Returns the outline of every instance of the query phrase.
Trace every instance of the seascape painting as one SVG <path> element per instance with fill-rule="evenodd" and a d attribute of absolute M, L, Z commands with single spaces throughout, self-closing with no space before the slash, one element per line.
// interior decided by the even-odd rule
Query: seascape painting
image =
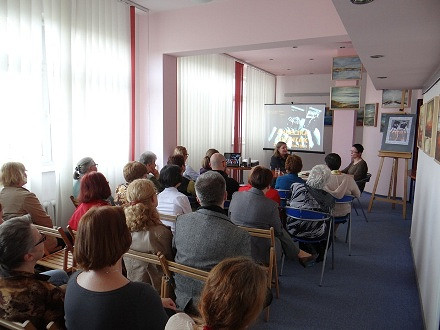
<path fill-rule="evenodd" d="M 378 104 L 376 103 L 373 103 L 369 104 L 365 104 L 364 116 L 363 123 L 364 126 L 376 126 L 377 118 L 377 114 Z"/>
<path fill-rule="evenodd" d="M 337 57 L 333 58 L 332 76 L 332 80 L 357 80 L 361 79 L 362 75 L 362 64 L 358 56 L 351 56 L 347 57 Z"/>
<path fill-rule="evenodd" d="M 422 149 L 423 149 L 424 136 L 425 116 L 425 105 L 421 105 L 419 115 L 419 122 L 417 130 L 417 146 Z"/>
<path fill-rule="evenodd" d="M 331 87 L 331 109 L 358 109 L 360 105 L 360 87 Z"/>
<path fill-rule="evenodd" d="M 382 95 L 382 107 L 385 108 L 401 108 L 402 102 L 402 96 L 404 92 L 404 102 L 403 107 L 408 107 L 409 101 L 408 97 L 409 95 L 408 90 L 394 90 L 384 89 Z"/>

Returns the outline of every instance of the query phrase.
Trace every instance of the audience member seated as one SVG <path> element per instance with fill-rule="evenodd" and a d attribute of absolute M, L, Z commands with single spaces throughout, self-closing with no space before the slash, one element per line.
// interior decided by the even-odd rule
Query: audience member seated
<path fill-rule="evenodd" d="M 281 173 L 285 173 L 285 164 L 287 157 L 289 153 L 285 142 L 280 141 L 276 144 L 273 156 L 271 157 L 270 164 L 270 169 L 273 170 L 277 170 L 279 169 Z"/>
<path fill-rule="evenodd" d="M 186 195 L 187 196 L 195 196 L 195 181 L 189 179 L 183 176 L 182 177 L 182 181 L 180 185 L 177 187 L 178 191 Z M 181 155 L 173 155 L 168 158 L 168 160 L 167 164 L 170 165 L 176 165 L 180 167 L 182 175 L 183 175 L 183 173 L 185 169 L 185 164 L 184 157 Z"/>
<path fill-rule="evenodd" d="M 341 158 L 338 154 L 334 153 L 329 153 L 325 158 L 325 162 L 331 171 L 331 174 L 329 180 L 324 188 L 328 192 L 338 199 L 342 198 L 345 195 L 352 195 L 356 197 L 360 197 L 360 191 L 354 180 L 352 176 L 342 173 L 339 169 L 341 165 Z M 351 212 L 351 204 L 335 204 L 333 212 L 333 216 L 340 217 L 345 216 Z"/>
<path fill-rule="evenodd" d="M 183 173 L 183 177 L 193 181 L 196 181 L 199 175 L 188 163 L 187 165 L 187 160 L 189 155 L 186 148 L 183 146 L 177 146 L 174 150 L 173 155 L 180 155 L 184 157 L 185 169 Z"/>
<path fill-rule="evenodd" d="M 73 230 L 78 230 L 78 225 L 83 215 L 91 208 L 95 206 L 104 206 L 109 205 L 107 200 L 111 195 L 111 191 L 107 180 L 103 174 L 99 172 L 90 172 L 84 176 L 81 180 L 80 193 L 78 199 L 80 203 L 71 217 L 68 223 Z"/>
<path fill-rule="evenodd" d="M 159 170 L 158 172 L 156 163 L 157 157 L 153 152 L 147 151 L 140 156 L 140 157 L 139 161 L 147 167 L 148 176 L 146 177 L 149 179 L 153 182 L 158 192 L 162 192 L 163 188 L 159 181 Z"/>
<path fill-rule="evenodd" d="M 277 190 L 271 187 L 270 187 L 265 194 L 266 197 L 274 201 L 279 205 L 280 205 L 281 201 L 280 196 Z M 249 182 L 249 177 L 248 179 L 248 184 L 239 187 L 239 192 L 251 190 L 252 186 Z"/>
<path fill-rule="evenodd" d="M 136 251 L 155 254 L 159 251 L 163 253 L 168 260 L 173 260 L 172 245 L 172 234 L 170 229 L 161 223 L 158 212 L 156 208 L 158 203 L 155 186 L 149 179 L 135 179 L 128 187 L 126 195 L 129 202 L 124 210 L 126 218 L 127 225 L 131 233 L 132 241 L 130 248 Z M 151 284 L 159 293 L 161 288 L 161 278 L 163 274 L 161 266 L 151 264 L 129 257 L 124 257 L 125 266 L 127 271 L 127 277 L 132 281 L 144 282 Z"/>
<path fill-rule="evenodd" d="M 185 265 L 209 271 L 225 258 L 239 256 L 251 256 L 251 237 L 246 231 L 235 226 L 224 213 L 223 206 L 226 196 L 226 182 L 220 173 L 209 171 L 199 176 L 196 185 L 196 193 L 201 206 L 197 211 L 179 216 L 176 223 L 176 230 L 172 245 L 176 250 L 175 261 Z M 198 314 L 197 303 L 204 283 L 176 274 L 174 275 L 176 300 L 179 309 L 191 314 Z"/>
<path fill-rule="evenodd" d="M 301 157 L 294 155 L 289 155 L 286 160 L 285 165 L 285 170 L 287 174 L 280 176 L 276 178 L 275 189 L 290 190 L 291 185 L 296 182 L 299 183 L 304 183 L 304 180 L 297 175 L 302 169 L 303 166 Z"/>
<path fill-rule="evenodd" d="M 227 200 L 231 200 L 232 196 L 234 192 L 238 191 L 239 187 L 239 183 L 234 179 L 228 176 L 226 172 L 226 161 L 225 157 L 221 154 L 220 153 L 216 153 L 211 156 L 210 160 L 210 164 L 213 171 L 217 172 L 222 175 L 225 180 L 226 184 L 227 196 Z"/>
<path fill-rule="evenodd" d="M 123 173 L 126 183 L 120 185 L 116 188 L 115 195 L 115 200 L 114 198 L 115 205 L 122 206 L 127 203 L 126 195 L 126 191 L 129 184 L 136 179 L 145 178 L 147 175 L 147 169 L 145 165 L 139 162 L 135 161 L 131 161 L 125 165 L 123 169 Z"/>
<path fill-rule="evenodd" d="M 264 229 L 274 228 L 276 239 L 276 247 L 278 259 L 281 259 L 281 247 L 287 258 L 292 259 L 297 258 L 303 266 L 309 266 L 313 264 L 314 258 L 311 254 L 301 250 L 295 245 L 287 232 L 283 229 L 278 210 L 278 205 L 264 195 L 268 190 L 273 176 L 271 170 L 257 165 L 251 172 L 249 179 L 252 188 L 247 191 L 234 193 L 228 211 L 232 222 L 241 226 Z M 269 263 L 269 256 L 270 242 L 266 239 L 255 237 L 251 237 L 252 249 L 252 256 L 255 261 L 267 264 Z"/>
<path fill-rule="evenodd" d="M 0 182 L 4 187 L 0 193 L 0 202 L 3 208 L 3 220 L 6 221 L 13 218 L 29 214 L 33 223 L 37 225 L 53 228 L 53 222 L 42 206 L 35 194 L 23 187 L 27 182 L 27 176 L 25 167 L 22 163 L 16 162 L 9 162 L 2 165 L 0 176 Z M 57 240 L 53 237 L 48 237 L 44 244 L 44 245 L 49 252 L 53 252 L 59 249 Z"/>
<path fill-rule="evenodd" d="M 360 144 L 354 144 L 350 150 L 351 156 L 351 161 L 349 165 L 340 172 L 344 173 L 349 174 L 353 176 L 355 181 L 363 179 L 367 176 L 368 171 L 368 167 L 366 161 L 362 158 L 362 154 L 365 148 Z M 366 182 L 357 183 L 359 188 L 361 192 L 364 190 Z"/>
<path fill-rule="evenodd" d="M 200 170 L 200 174 L 202 174 L 210 170 L 211 170 L 210 161 L 211 156 L 216 153 L 219 153 L 219 151 L 215 149 L 211 148 L 212 149 L 208 149 L 202 161 L 202 166 Z"/>
<path fill-rule="evenodd" d="M 58 326 L 64 326 L 64 291 L 49 282 L 49 276 L 35 273 L 34 268 L 38 260 L 43 257 L 44 253 L 43 243 L 46 236 L 42 235 L 27 219 L 13 219 L 6 222 L 0 226 L 0 317 L 11 321 L 22 322 L 30 320 L 33 325 L 39 329 L 45 329 L 47 324 L 52 321 L 56 322 Z"/>
<path fill-rule="evenodd" d="M 79 195 L 80 189 L 80 181 L 82 177 L 86 174 L 90 172 L 96 172 L 98 164 L 97 165 L 91 157 L 85 157 L 80 160 L 77 164 L 74 171 L 73 176 L 74 181 L 73 186 L 73 192 L 72 194 L 75 199 L 77 199 Z"/>
<path fill-rule="evenodd" d="M 169 215 L 178 215 L 192 212 L 191 206 L 187 196 L 178 191 L 178 187 L 182 179 L 181 170 L 178 165 L 167 165 L 160 171 L 160 182 L 165 188 L 158 196 L 158 201 L 157 210 L 161 213 Z M 167 221 L 163 221 L 166 225 L 170 225 L 174 233 L 175 224 Z"/>
<path fill-rule="evenodd" d="M 176 314 L 170 318 L 164 330 L 183 330 L 206 329 L 247 329 L 256 319 L 262 310 L 265 300 L 267 291 L 266 290 L 267 280 L 265 270 L 248 258 L 240 257 L 226 259 L 221 262 L 212 269 L 209 274 L 201 295 L 199 306 L 201 318 L 196 320 L 197 324 L 188 314 L 180 313 Z"/>
<path fill-rule="evenodd" d="M 65 299 L 65 315 L 66 327 L 71 330 L 81 329 L 146 329 L 164 329 L 168 319 L 164 307 L 175 309 L 175 305 L 171 299 L 162 299 L 150 284 L 139 282 L 132 282 L 122 275 L 122 256 L 129 248 L 132 242 L 130 232 L 127 226 L 122 207 L 105 206 L 90 209 L 83 217 L 79 226 L 75 246 L 74 255 L 81 271 L 73 274 L 68 283 Z"/>
<path fill-rule="evenodd" d="M 330 213 L 334 206 L 335 201 L 332 195 L 323 190 L 330 178 L 330 169 L 325 165 L 316 165 L 311 170 L 306 183 L 293 183 L 291 187 L 292 194 L 289 203 L 290 206 L 301 209 L 308 209 L 323 212 Z M 293 236 L 302 237 L 310 239 L 318 239 L 327 237 L 329 229 L 327 223 L 322 221 L 310 222 L 294 219 L 287 216 L 287 231 Z M 318 253 L 318 257 L 316 261 L 322 261 L 324 256 L 326 241 L 320 243 L 312 244 L 300 244 L 300 247 L 310 253 Z"/>

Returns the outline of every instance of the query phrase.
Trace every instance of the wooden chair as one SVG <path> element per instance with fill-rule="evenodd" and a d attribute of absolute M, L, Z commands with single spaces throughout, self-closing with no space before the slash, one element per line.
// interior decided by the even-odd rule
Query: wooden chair
<path fill-rule="evenodd" d="M 67 230 L 71 237 L 71 241 L 74 246 L 75 242 L 75 238 L 77 233 L 77 231 L 73 230 L 71 226 L 69 225 L 66 226 Z"/>
<path fill-rule="evenodd" d="M 276 297 L 279 298 L 279 286 L 278 271 L 277 266 L 275 240 L 274 230 L 273 226 L 268 229 L 250 228 L 252 227 L 238 226 L 247 231 L 250 235 L 254 237 L 265 238 L 270 240 L 269 263 L 269 265 L 266 265 L 268 272 L 268 279 L 270 283 L 269 288 L 273 287 L 272 286 L 272 280 L 274 277 L 276 293 Z"/>
<path fill-rule="evenodd" d="M 0 328 L 3 329 L 21 330 L 25 329 L 28 330 L 36 330 L 36 327 L 28 320 L 22 323 L 18 322 L 9 321 L 2 318 L 0 318 Z"/>
<path fill-rule="evenodd" d="M 76 263 L 73 257 L 73 245 L 66 235 L 64 231 L 61 227 L 57 227 L 51 228 L 37 225 L 33 225 L 38 229 L 40 233 L 44 235 L 62 239 L 66 245 L 63 249 L 50 253 L 45 249 L 45 256 L 36 262 L 37 264 L 50 269 L 61 269 L 69 273 L 76 269 Z"/>
<path fill-rule="evenodd" d="M 158 255 L 148 253 L 140 252 L 134 250 L 130 250 L 124 254 L 124 256 L 136 259 L 144 262 L 153 264 L 161 266 L 163 270 L 163 267 Z M 165 278 L 165 273 L 164 271 L 164 276 L 162 277 L 161 292 L 161 298 L 165 298 L 169 297 L 169 292 L 167 288 L 165 288 L 166 279 Z"/>
<path fill-rule="evenodd" d="M 72 194 L 70 197 L 70 199 L 72 202 L 75 208 L 77 208 L 79 205 L 80 204 L 78 200 L 76 199 L 75 198 Z"/>
<path fill-rule="evenodd" d="M 157 253 L 164 275 L 162 282 L 162 288 L 161 292 L 164 291 L 164 295 L 162 298 L 170 297 L 170 293 L 169 289 L 171 286 L 172 273 L 176 273 L 181 275 L 187 277 L 205 282 L 208 276 L 209 272 L 192 267 L 181 264 L 176 262 L 167 260 L 165 256 L 160 252 Z"/>

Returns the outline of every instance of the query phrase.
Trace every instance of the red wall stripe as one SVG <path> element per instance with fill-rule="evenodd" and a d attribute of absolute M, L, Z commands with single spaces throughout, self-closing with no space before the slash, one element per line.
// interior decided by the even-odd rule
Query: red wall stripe
<path fill-rule="evenodd" d="M 135 126 L 136 122 L 135 113 L 136 108 L 135 105 L 135 93 L 136 89 L 135 82 L 135 59 L 136 61 L 135 52 L 135 7 L 130 5 L 130 17 L 131 51 L 131 124 L 130 143 L 131 147 L 130 156 L 130 160 L 134 161 L 135 157 Z"/>

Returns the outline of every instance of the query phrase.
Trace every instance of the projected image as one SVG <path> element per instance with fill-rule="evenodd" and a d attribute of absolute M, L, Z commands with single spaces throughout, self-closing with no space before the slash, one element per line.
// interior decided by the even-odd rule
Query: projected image
<path fill-rule="evenodd" d="M 322 151 L 323 135 L 325 104 L 311 105 L 294 104 L 290 105 L 266 105 L 268 133 L 265 147 L 274 147 L 278 141 L 284 141 L 287 145 L 288 149 L 299 150 Z"/>

